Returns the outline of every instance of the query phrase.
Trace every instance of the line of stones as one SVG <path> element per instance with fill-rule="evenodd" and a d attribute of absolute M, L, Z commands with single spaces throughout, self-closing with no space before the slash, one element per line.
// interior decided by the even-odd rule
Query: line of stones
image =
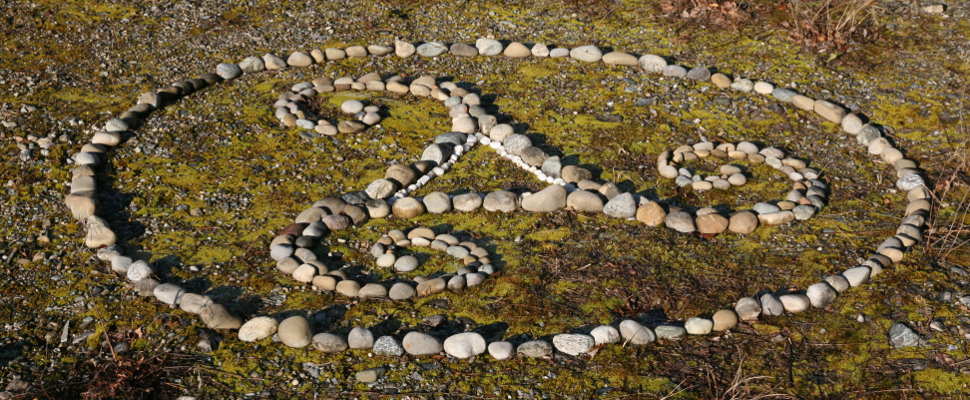
<path fill-rule="evenodd" d="M 165 303 L 199 315 L 211 329 L 239 329 L 241 321 L 206 296 L 186 292 L 176 285 L 167 283 L 160 284 L 152 278 L 152 268 L 143 260 L 135 260 L 123 255 L 115 243 L 116 237 L 103 218 L 96 216 L 94 169 L 104 163 L 107 151 L 118 144 L 154 110 L 172 103 L 179 98 L 223 80 L 235 79 L 243 73 L 307 66 L 319 62 L 347 57 L 379 56 L 391 53 L 403 58 L 418 54 L 423 57 L 435 57 L 448 51 L 459 56 L 491 56 L 502 54 L 508 57 L 569 57 L 580 61 L 639 67 L 643 72 L 710 82 L 718 87 L 770 96 L 803 110 L 813 111 L 825 119 L 840 125 L 844 132 L 856 138 L 868 151 L 896 168 L 896 187 L 907 193 L 907 204 L 902 221 L 895 235 L 887 238 L 865 262 L 808 287 L 805 292 L 765 293 L 758 298 L 744 297 L 732 309 L 717 310 L 711 318 L 697 317 L 688 319 L 683 326 L 663 324 L 651 329 L 633 320 L 624 320 L 615 327 L 601 324 L 588 334 L 558 334 L 552 343 L 565 354 L 582 354 L 596 344 L 623 341 L 633 344 L 647 344 L 659 337 L 673 338 L 686 334 L 700 334 L 729 329 L 740 320 L 752 320 L 764 315 L 801 312 L 811 307 L 824 307 L 843 291 L 863 283 L 902 257 L 905 250 L 919 241 L 930 209 L 930 194 L 914 161 L 908 159 L 885 138 L 877 125 L 866 123 L 864 117 L 826 100 L 810 98 L 791 89 L 776 87 L 772 83 L 714 73 L 706 67 L 685 68 L 657 55 L 648 54 L 637 57 L 631 54 L 615 51 L 605 54 L 597 47 L 590 45 L 567 49 L 513 42 L 506 45 L 491 39 L 479 39 L 474 47 L 458 43 L 448 46 L 437 41 L 419 45 L 397 40 L 393 47 L 377 45 L 295 52 L 285 61 L 271 54 L 247 58 L 238 64 L 224 63 L 216 66 L 216 73 L 178 82 L 168 87 L 141 94 L 136 105 L 117 118 L 111 119 L 73 158 L 75 163 L 70 194 L 64 199 L 72 214 L 86 226 L 85 245 L 99 249 L 98 257 L 110 262 L 112 270 L 126 275 L 140 294 L 153 296 Z M 296 315 L 278 323 L 272 317 L 256 317 L 244 325 L 259 325 L 258 320 L 277 331 L 282 342 L 293 347 L 303 347 L 309 343 L 295 343 L 292 332 L 309 333 L 309 325 L 305 318 Z M 478 333 L 466 332 L 448 337 L 441 348 L 451 355 L 462 359 L 486 351 L 484 339 Z M 385 336 L 369 343 L 365 339 L 370 331 L 357 327 L 347 337 L 347 347 L 372 344 L 376 352 L 379 343 L 395 342 L 393 337 Z M 546 356 L 553 350 L 545 341 L 531 341 L 520 345 L 517 350 L 521 355 Z M 495 341 L 486 348 L 496 359 L 511 356 L 511 343 Z M 409 332 L 404 338 L 405 344 L 437 339 L 418 332 Z M 241 340 L 256 340 L 252 333 L 266 338 L 268 330 L 240 329 Z M 417 199 L 403 197 L 394 203 L 395 216 L 407 217 L 397 205 L 409 199 L 412 212 Z M 551 190 L 565 190 L 561 185 L 554 185 L 534 195 Z M 353 204 L 345 204 L 347 209 L 364 211 Z M 306 335 L 296 334 L 297 340 Z"/>

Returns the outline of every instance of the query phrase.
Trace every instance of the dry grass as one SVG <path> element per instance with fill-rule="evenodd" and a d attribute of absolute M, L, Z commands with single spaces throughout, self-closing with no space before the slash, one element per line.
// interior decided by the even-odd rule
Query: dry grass
<path fill-rule="evenodd" d="M 931 216 L 930 225 L 925 242 L 925 251 L 936 265 L 963 265 L 970 260 L 970 190 L 970 152 L 956 152 L 941 168 L 941 175 L 937 177 L 931 191 L 935 207 Z M 965 138 L 970 134 L 970 129 L 961 120 L 957 126 Z M 970 149 L 970 139 L 966 139 L 959 148 Z"/>
<path fill-rule="evenodd" d="M 787 28 L 792 39 L 808 47 L 822 51 L 831 50 L 843 51 L 850 45 L 875 40 L 881 31 L 878 18 L 882 10 L 875 0 L 788 0 L 784 3 L 790 18 L 781 24 Z"/>
<path fill-rule="evenodd" d="M 72 365 L 71 370 L 61 371 L 55 375 L 42 376 L 35 380 L 37 384 L 30 392 L 24 393 L 22 399 L 80 399 L 89 400 L 112 399 L 164 399 L 175 398 L 185 390 L 174 382 L 195 374 L 195 370 L 200 367 L 200 357 L 163 351 L 132 351 L 125 354 L 118 354 L 113 351 L 112 344 L 121 341 L 130 341 L 130 335 L 116 334 L 114 342 L 103 342 L 99 347 Z"/>
<path fill-rule="evenodd" d="M 686 20 L 692 23 L 723 29 L 740 30 L 746 27 L 757 26 L 765 29 L 786 32 L 789 39 L 807 48 L 821 52 L 845 52 L 851 45 L 870 42 L 880 37 L 882 30 L 879 19 L 883 11 L 876 0 L 785 0 L 781 1 L 767 0 L 735 1 L 731 0 L 664 0 L 659 3 L 659 10 L 669 17 Z"/>

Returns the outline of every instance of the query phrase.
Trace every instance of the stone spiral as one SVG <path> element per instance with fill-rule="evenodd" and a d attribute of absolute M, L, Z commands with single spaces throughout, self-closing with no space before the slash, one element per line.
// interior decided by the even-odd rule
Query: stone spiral
<path fill-rule="evenodd" d="M 277 334 L 284 345 L 330 352 L 372 347 L 374 354 L 419 356 L 444 352 L 456 358 L 467 358 L 488 352 L 497 360 L 513 356 L 547 357 L 555 350 L 571 355 L 584 354 L 597 345 L 622 342 L 635 345 L 732 329 L 739 321 L 826 307 L 842 292 L 862 284 L 900 260 L 906 250 L 921 240 L 931 206 L 930 195 L 915 161 L 908 159 L 884 136 L 879 126 L 831 101 L 811 97 L 765 81 L 730 76 L 704 67 L 689 68 L 652 54 L 637 56 L 616 50 L 605 54 L 594 45 L 567 48 L 479 39 L 473 45 L 429 42 L 418 45 L 398 39 L 393 45 L 375 45 L 292 52 L 285 60 L 273 54 L 248 57 L 237 63 L 218 64 L 214 72 L 140 95 L 136 104 L 119 117 L 111 119 L 73 157 L 73 176 L 65 204 L 86 229 L 85 243 L 140 293 L 199 316 L 209 328 L 237 330 L 240 341 L 258 341 Z M 883 241 L 862 264 L 850 267 L 799 291 L 787 290 L 740 298 L 732 305 L 703 316 L 648 325 L 634 319 L 555 335 L 550 342 L 535 339 L 515 346 L 503 340 L 488 342 L 477 332 L 461 332 L 442 340 L 416 331 L 405 334 L 400 342 L 393 336 L 375 337 L 366 327 L 356 327 L 346 335 L 313 331 L 303 315 L 294 315 L 280 321 L 268 316 L 254 316 L 244 321 L 207 296 L 186 291 L 175 282 L 157 282 L 151 264 L 125 252 L 108 223 L 98 214 L 96 179 L 112 148 L 120 145 L 151 113 L 199 90 L 261 71 L 303 67 L 357 57 L 435 57 L 447 55 L 474 56 L 534 57 L 627 66 L 648 74 L 658 74 L 710 84 L 718 88 L 765 96 L 832 122 L 871 154 L 894 168 L 897 188 L 907 193 L 907 203 L 897 232 Z M 770 165 L 794 182 L 784 200 L 758 203 L 747 210 L 724 211 L 708 207 L 694 208 L 619 190 L 615 183 L 596 181 L 590 171 L 576 165 L 563 165 L 563 159 L 538 146 L 482 106 L 482 95 L 446 79 L 426 75 L 414 79 L 370 73 L 357 77 L 320 78 L 292 86 L 274 105 L 274 113 L 284 126 L 297 126 L 316 135 L 350 134 L 379 121 L 378 110 L 349 105 L 342 111 L 355 114 L 357 121 L 342 121 L 335 127 L 308 112 L 305 106 L 316 94 L 339 91 L 378 91 L 432 98 L 443 103 L 452 119 L 451 130 L 435 137 L 414 163 L 390 165 L 384 177 L 363 185 L 362 190 L 325 197 L 302 212 L 271 241 L 269 249 L 279 271 L 313 287 L 364 300 L 383 297 L 399 302 L 448 290 L 466 290 L 484 282 L 491 274 L 501 273 L 491 263 L 490 254 L 474 242 L 424 227 L 389 232 L 370 248 L 379 265 L 409 273 L 416 263 L 396 253 L 404 248 L 425 246 L 445 252 L 463 264 L 453 272 L 376 282 L 321 263 L 316 252 L 321 240 L 331 232 L 359 227 L 374 218 L 410 219 L 425 213 L 468 212 L 483 209 L 489 212 L 552 212 L 565 209 L 639 221 L 650 226 L 663 226 L 684 233 L 715 235 L 728 231 L 747 235 L 759 226 L 783 224 L 812 217 L 825 205 L 830 191 L 818 170 L 774 147 L 762 147 L 750 142 L 728 143 L 699 142 L 657 155 L 657 173 L 693 190 L 724 189 L 745 184 L 748 178 L 737 165 L 722 164 L 719 176 L 704 177 L 677 166 L 697 159 L 717 159 Z M 452 195 L 436 191 L 419 198 L 411 194 L 451 168 L 460 156 L 482 144 L 550 185 L 532 194 L 508 190 Z"/>

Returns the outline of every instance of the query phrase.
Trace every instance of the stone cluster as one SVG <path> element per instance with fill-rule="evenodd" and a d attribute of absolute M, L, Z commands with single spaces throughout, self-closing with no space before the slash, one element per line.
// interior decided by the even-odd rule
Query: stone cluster
<path fill-rule="evenodd" d="M 879 126 L 837 104 L 763 81 L 731 76 L 703 67 L 688 68 L 651 53 L 638 56 L 618 51 L 605 52 L 591 45 L 568 48 L 481 38 L 472 45 L 440 42 L 412 43 L 396 39 L 395 43 L 295 51 L 284 59 L 271 53 L 219 65 L 210 73 L 141 94 L 131 108 L 107 122 L 72 158 L 75 165 L 65 205 L 86 230 L 85 245 L 95 249 L 111 270 L 125 276 L 137 292 L 201 317 L 211 329 L 238 329 L 239 340 L 250 342 L 276 335 L 284 345 L 299 348 L 310 346 L 323 352 L 370 348 L 374 354 L 387 356 L 447 354 L 456 358 L 468 358 L 486 353 L 498 360 L 514 357 L 549 357 L 555 351 L 574 356 L 588 353 L 597 345 L 612 343 L 640 345 L 727 330 L 744 321 L 826 307 L 844 291 L 860 285 L 902 259 L 906 250 L 921 241 L 931 206 L 931 195 L 917 166 L 887 139 Z M 477 332 L 464 332 L 440 338 L 416 330 L 378 338 L 366 327 L 355 327 L 346 334 L 312 331 L 310 322 L 301 314 L 282 318 L 256 316 L 244 322 L 207 296 L 189 292 L 174 283 L 160 283 L 149 261 L 126 255 L 97 204 L 97 179 L 111 149 L 120 144 L 153 112 L 206 87 L 254 73 L 369 56 L 436 57 L 446 54 L 462 57 L 491 56 L 572 59 L 579 62 L 629 66 L 645 73 L 706 83 L 716 87 L 767 96 L 835 124 L 873 156 L 895 169 L 897 189 L 906 193 L 907 204 L 897 231 L 880 243 L 862 263 L 825 277 L 803 290 L 784 289 L 739 299 L 733 306 L 689 319 L 647 324 L 631 319 L 553 335 L 551 341 L 531 340 L 516 344 L 501 340 L 489 342 Z M 660 155 L 657 167 L 660 175 L 705 188 L 704 182 L 741 182 L 734 169 L 721 170 L 724 176 L 709 180 L 680 172 L 675 163 L 709 155 L 769 164 L 796 182 L 785 201 L 755 204 L 752 209 L 724 216 L 709 208 L 691 213 L 619 190 L 614 183 L 594 181 L 590 171 L 575 165 L 563 165 L 560 157 L 534 145 L 528 137 L 484 111 L 479 94 L 469 92 L 453 82 L 424 75 L 413 80 L 369 74 L 356 79 L 319 80 L 295 86 L 277 104 L 277 115 L 283 122 L 318 130 L 322 123 L 299 106 L 313 94 L 330 90 L 375 90 L 433 98 L 443 101 L 452 119 L 452 131 L 438 136 L 413 165 L 389 165 L 384 178 L 370 182 L 365 190 L 322 199 L 303 212 L 273 240 L 269 249 L 278 269 L 299 281 L 362 299 L 384 296 L 403 299 L 460 286 L 473 286 L 493 272 L 485 251 L 472 243 L 423 228 L 390 232 L 371 249 L 379 263 L 403 272 L 417 267 L 417 263 L 395 253 L 393 247 L 424 246 L 441 249 L 466 264 L 455 275 L 444 275 L 418 282 L 416 287 L 365 283 L 350 278 L 319 263 L 312 248 L 328 232 L 359 226 L 371 218 L 413 218 L 424 213 L 469 212 L 482 208 L 490 212 L 549 212 L 564 209 L 602 213 L 615 218 L 635 219 L 652 226 L 664 225 L 677 231 L 715 234 L 723 232 L 748 233 L 760 224 L 773 225 L 808 218 L 824 205 L 828 189 L 814 169 L 774 148 L 760 148 L 748 142 L 716 145 L 700 143 Z M 450 195 L 436 191 L 421 198 L 407 196 L 433 177 L 445 173 L 461 153 L 480 141 L 551 185 L 535 193 L 492 192 Z M 341 108 L 349 114 L 378 112 L 358 103 L 344 103 Z M 377 380 L 383 372 L 380 368 L 358 372 L 359 379 Z"/>
<path fill-rule="evenodd" d="M 313 111 L 314 107 L 311 101 L 317 94 L 345 90 L 384 90 L 384 83 L 377 74 L 368 74 L 356 79 L 348 77 L 341 77 L 336 79 L 322 78 L 315 79 L 311 82 L 303 82 L 293 85 L 287 93 L 282 93 L 274 104 L 274 114 L 284 127 L 296 127 L 313 132 L 320 135 L 333 136 L 339 133 L 354 133 L 362 131 L 368 127 L 378 124 L 382 119 L 379 106 L 372 104 L 368 105 L 358 100 L 345 100 L 340 107 L 340 111 L 353 116 L 355 120 L 346 120 L 340 121 L 335 125 L 330 121 L 320 117 Z M 312 138 L 315 135 L 304 135 Z"/>

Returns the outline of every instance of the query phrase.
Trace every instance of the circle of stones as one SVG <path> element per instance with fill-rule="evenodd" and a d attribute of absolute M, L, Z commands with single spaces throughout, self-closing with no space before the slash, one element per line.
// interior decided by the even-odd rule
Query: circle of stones
<path fill-rule="evenodd" d="M 379 123 L 382 119 L 379 106 L 374 104 L 366 104 L 359 100 L 345 100 L 340 107 L 340 111 L 354 116 L 355 120 L 341 120 L 335 125 L 330 121 L 315 114 L 309 101 L 319 93 L 323 93 L 349 89 L 364 90 L 383 90 L 383 82 L 379 78 L 375 81 L 369 79 L 371 74 L 354 81 L 350 78 L 340 78 L 335 81 L 327 78 L 321 78 L 315 79 L 311 82 L 303 82 L 293 85 L 287 93 L 282 93 L 274 104 L 274 114 L 284 127 L 296 127 L 326 136 L 333 136 L 339 133 L 356 133 Z M 300 134 L 305 137 L 312 138 L 316 136 L 312 134 Z M 352 83 L 344 83 L 345 79 L 351 79 Z M 372 85 L 379 83 L 379 87 Z M 370 88 L 365 84 L 371 84 Z"/>
<path fill-rule="evenodd" d="M 515 354 L 525 357 L 549 357 L 554 349 L 573 356 L 588 353 L 595 345 L 613 343 L 644 345 L 660 339 L 676 339 L 686 335 L 702 335 L 734 328 L 738 322 L 826 307 L 842 292 L 862 284 L 903 258 L 904 251 L 920 241 L 931 206 L 930 195 L 915 161 L 908 159 L 885 137 L 878 125 L 866 122 L 865 117 L 826 100 L 817 99 L 765 81 L 730 76 L 704 67 L 688 68 L 651 53 L 638 56 L 618 51 L 605 53 L 591 45 L 568 48 L 513 42 L 506 45 L 496 40 L 480 38 L 474 44 L 429 42 L 418 45 L 396 39 L 394 46 L 376 45 L 294 52 L 285 60 L 272 54 L 217 65 L 214 72 L 142 94 L 135 105 L 117 118 L 111 118 L 74 157 L 70 194 L 64 199 L 69 210 L 86 228 L 85 245 L 98 250 L 98 257 L 108 262 L 112 271 L 125 275 L 137 292 L 199 316 L 211 329 L 237 329 L 240 341 L 257 341 L 276 334 L 284 345 L 298 348 L 310 345 L 323 352 L 343 351 L 349 348 L 369 348 L 377 355 L 426 355 L 444 352 L 455 358 L 467 358 L 487 352 L 496 359 L 507 359 Z M 742 297 L 730 307 L 687 319 L 646 325 L 633 319 L 552 336 L 551 343 L 537 338 L 514 347 L 510 342 L 500 340 L 489 343 L 476 331 L 450 335 L 443 341 L 418 331 L 409 331 L 400 341 L 391 335 L 375 338 L 367 327 L 354 327 L 347 336 L 326 332 L 312 333 L 307 318 L 296 314 L 280 321 L 270 316 L 256 316 L 244 322 L 207 296 L 186 291 L 174 282 L 159 283 L 149 262 L 125 251 L 104 219 L 97 215 L 95 176 L 107 160 L 108 150 L 120 144 L 154 111 L 206 87 L 261 71 L 300 67 L 348 58 L 391 55 L 399 57 L 435 57 L 448 53 L 458 56 L 540 57 L 627 66 L 648 73 L 712 84 L 717 88 L 756 93 L 813 113 L 838 126 L 879 160 L 895 168 L 896 188 L 906 193 L 907 203 L 897 232 L 883 241 L 864 262 L 828 276 L 803 290 L 782 289 L 752 297 Z M 551 185 L 537 193 L 492 192 L 484 196 L 482 208 L 491 211 L 549 212 L 566 208 L 595 212 L 599 196 L 582 186 L 590 187 L 591 174 L 579 167 L 555 165 L 557 160 L 542 154 L 542 164 L 536 165 L 541 154 L 523 149 L 532 147 L 527 137 L 490 122 L 490 115 L 472 116 L 466 111 L 453 113 L 453 120 L 473 122 L 467 141 L 474 137 Z M 413 198 L 400 189 L 386 200 L 380 197 L 388 193 L 353 192 L 319 201 L 320 223 L 326 219 L 361 225 L 369 218 L 412 218 L 423 213 L 453 210 L 455 196 Z M 598 210 L 611 217 L 634 218 L 650 225 L 664 224 L 681 232 L 694 232 L 681 222 L 689 221 L 692 228 L 695 217 L 686 212 L 651 200 L 635 199 L 632 193 L 615 194 L 615 184 L 594 184 L 597 192 L 609 200 Z M 453 84 L 420 78 L 410 84 L 385 82 L 386 91 L 405 91 L 418 96 L 432 95 L 447 103 L 463 91 Z M 299 235 L 314 222 L 296 222 L 274 239 L 270 250 L 295 252 L 310 241 Z M 418 162 L 409 175 L 430 163 Z M 311 255 L 300 252 L 309 259 L 304 264 L 315 265 Z M 697 212 L 696 220 L 712 214 Z"/>
<path fill-rule="evenodd" d="M 744 141 L 737 143 L 714 143 L 705 141 L 689 145 L 683 145 L 671 151 L 665 151 L 657 158 L 657 170 L 662 177 L 675 180 L 677 187 L 687 187 L 699 193 L 713 189 L 725 190 L 746 184 L 747 177 L 739 166 L 725 163 L 719 167 L 720 176 L 703 176 L 683 167 L 678 167 L 681 163 L 705 158 L 726 159 L 737 161 L 745 161 L 755 164 L 765 164 L 785 174 L 794 183 L 783 201 L 757 203 L 752 209 L 762 222 L 771 221 L 775 224 L 789 222 L 793 219 L 806 221 L 823 208 L 827 200 L 828 185 L 820 179 L 819 172 L 813 168 L 809 168 L 804 160 L 788 156 L 783 150 L 771 146 L 762 148 L 752 142 Z"/>

